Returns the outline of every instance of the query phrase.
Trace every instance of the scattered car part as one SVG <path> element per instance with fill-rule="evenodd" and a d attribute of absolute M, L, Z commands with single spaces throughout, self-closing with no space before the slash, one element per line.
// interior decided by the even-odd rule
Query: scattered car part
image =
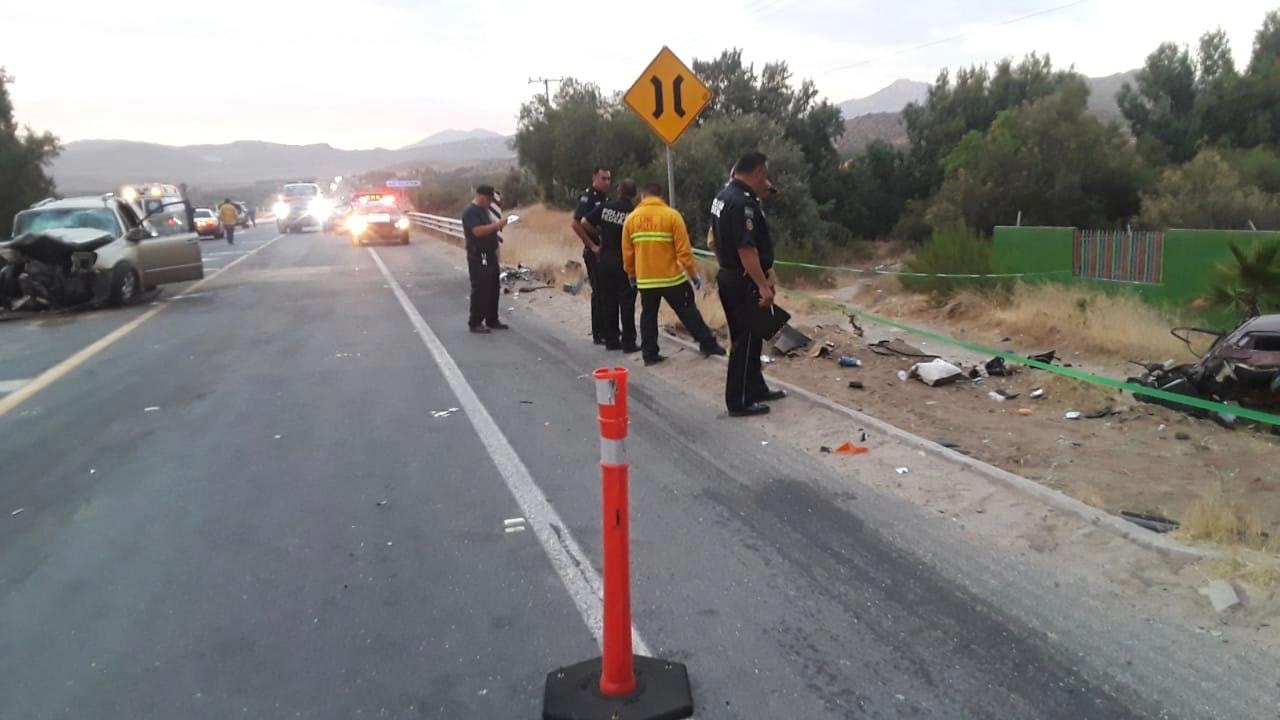
<path fill-rule="evenodd" d="M 1181 525 L 1178 521 L 1159 516 L 1129 511 L 1121 511 L 1120 515 L 1123 519 L 1157 533 L 1168 533 L 1178 529 Z"/>
<path fill-rule="evenodd" d="M 910 369 L 909 377 L 916 377 L 931 387 L 935 387 L 952 383 L 959 379 L 963 375 L 963 371 L 958 367 L 944 360 L 938 358 L 925 363 L 918 363 Z"/>
<path fill-rule="evenodd" d="M 774 342 L 774 348 L 783 355 L 788 355 L 807 346 L 812 343 L 812 339 L 797 330 L 789 324 L 785 324 L 782 328 Z"/>
<path fill-rule="evenodd" d="M 892 356 L 923 359 L 928 360 L 941 357 L 934 354 L 929 354 L 899 339 L 895 338 L 890 340 L 882 340 L 868 345 L 868 349 L 875 354 L 885 356 Z"/>

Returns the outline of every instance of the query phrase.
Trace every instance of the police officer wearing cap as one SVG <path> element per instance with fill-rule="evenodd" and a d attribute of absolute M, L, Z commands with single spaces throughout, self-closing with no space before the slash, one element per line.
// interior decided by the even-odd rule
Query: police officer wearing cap
<path fill-rule="evenodd" d="M 760 358 L 765 338 L 753 332 L 753 320 L 760 309 L 772 306 L 774 299 L 774 285 L 769 273 L 774 263 L 774 251 L 767 220 L 759 199 L 772 191 L 766 156 L 754 150 L 742 156 L 735 165 L 731 179 L 717 195 L 711 206 L 711 226 L 720 269 L 717 278 L 719 295 L 729 327 L 732 345 L 729 357 L 725 399 L 729 415 L 737 417 L 767 414 L 771 408 L 763 403 L 787 397 L 785 390 L 770 390 L 764 380 Z"/>
<path fill-rule="evenodd" d="M 597 230 L 592 226 L 582 224 L 582 220 L 607 200 L 612 184 L 612 174 L 608 169 L 598 166 L 593 169 L 592 185 L 580 196 L 573 215 L 572 230 L 584 245 L 583 259 L 592 291 L 590 303 L 592 338 L 596 345 L 606 345 L 608 333 L 604 323 L 604 292 L 600 283 L 599 258 L 603 250 Z"/>

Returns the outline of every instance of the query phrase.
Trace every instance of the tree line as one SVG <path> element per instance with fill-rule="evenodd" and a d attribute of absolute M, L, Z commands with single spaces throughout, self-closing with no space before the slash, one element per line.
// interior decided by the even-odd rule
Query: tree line
<path fill-rule="evenodd" d="M 1125 84 L 1117 98 L 1123 118 L 1107 119 L 1087 111 L 1088 89 L 1082 76 L 1039 55 L 940 72 L 923 101 L 908 105 L 902 114 L 909 142 L 902 148 L 874 141 L 855 157 L 842 160 L 836 148 L 845 127 L 838 108 L 820 97 L 811 80 L 797 81 L 785 62 L 768 63 L 758 71 L 735 49 L 693 64 L 694 71 L 716 94 L 715 101 L 675 147 L 675 204 L 697 235 L 706 231 L 708 202 L 727 178 L 731 160 L 752 147 L 768 153 L 780 194 L 769 204 L 782 249 L 793 258 L 820 254 L 855 239 L 907 238 L 922 242 L 940 229 L 960 225 L 986 235 L 997 225 L 1016 223 L 1088 227 L 1280 229 L 1280 9 L 1267 14 L 1256 35 L 1248 64 L 1239 69 L 1223 31 L 1206 32 L 1194 50 L 1165 42 L 1149 55 L 1134 84 Z M 540 94 L 522 105 L 514 145 L 520 161 L 548 203 L 567 207 L 598 164 L 643 181 L 666 181 L 661 145 L 615 94 L 608 95 L 592 83 L 570 78 L 550 98 Z"/>

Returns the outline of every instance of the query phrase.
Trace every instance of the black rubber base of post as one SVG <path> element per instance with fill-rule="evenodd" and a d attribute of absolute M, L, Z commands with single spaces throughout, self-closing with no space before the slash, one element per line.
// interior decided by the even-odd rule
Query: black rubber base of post
<path fill-rule="evenodd" d="M 553 671 L 547 675 L 542 720 L 679 720 L 693 716 L 693 703 L 686 665 L 679 663 L 634 655 L 634 666 L 638 689 L 630 695 L 616 698 L 603 695 L 599 689 L 602 660 L 597 658 Z"/>

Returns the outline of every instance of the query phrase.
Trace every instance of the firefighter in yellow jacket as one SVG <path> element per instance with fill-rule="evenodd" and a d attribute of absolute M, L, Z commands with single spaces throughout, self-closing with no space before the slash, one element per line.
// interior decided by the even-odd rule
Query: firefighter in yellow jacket
<path fill-rule="evenodd" d="M 661 301 L 665 300 L 698 343 L 704 356 L 727 354 L 703 319 L 696 305 L 694 286 L 701 287 L 702 280 L 697 271 L 686 226 L 680 214 L 664 202 L 661 186 L 653 182 L 642 187 L 642 200 L 627 217 L 622 230 L 622 245 L 624 268 L 634 287 L 638 288 L 641 298 L 640 334 L 642 355 L 645 365 L 654 365 L 666 359 L 658 351 L 658 315 Z"/>

